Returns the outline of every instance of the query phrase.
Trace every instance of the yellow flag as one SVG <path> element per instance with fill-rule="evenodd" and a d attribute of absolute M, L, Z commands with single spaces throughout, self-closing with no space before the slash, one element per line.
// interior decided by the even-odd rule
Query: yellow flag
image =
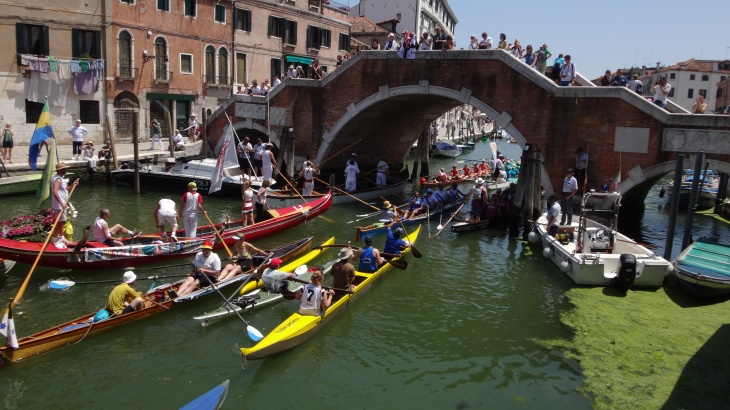
<path fill-rule="evenodd" d="M 50 195 L 52 178 L 55 174 L 55 168 L 57 164 L 57 151 L 54 137 L 47 140 L 51 144 L 50 149 L 44 170 L 36 193 L 36 197 L 39 198 L 38 209 L 40 209 L 45 201 Z"/>

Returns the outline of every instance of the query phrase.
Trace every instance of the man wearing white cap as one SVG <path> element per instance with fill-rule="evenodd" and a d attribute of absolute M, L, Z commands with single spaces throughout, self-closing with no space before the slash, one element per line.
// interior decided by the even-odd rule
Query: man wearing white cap
<path fill-rule="evenodd" d="M 346 178 L 345 191 L 352 192 L 356 190 L 356 181 L 357 176 L 360 172 L 359 168 L 355 159 L 356 155 L 354 152 L 348 162 L 344 171 Z"/>
<path fill-rule="evenodd" d="M 54 211 L 54 216 L 61 213 L 61 217 L 53 234 L 53 241 L 58 247 L 65 242 L 63 235 L 64 223 L 67 219 L 65 211 L 69 204 L 68 199 L 69 195 L 67 182 L 64 177 L 67 171 L 70 167 L 66 164 L 62 162 L 56 165 L 56 175 L 52 178 L 51 185 L 52 207 Z M 78 185 L 79 181 L 77 178 L 72 184 L 72 188 Z"/>
<path fill-rule="evenodd" d="M 144 300 L 138 294 L 133 287 L 134 283 L 136 279 L 136 275 L 131 271 L 127 271 L 123 275 L 122 283 L 116 286 L 109 295 L 105 308 L 111 316 L 117 316 L 132 312 L 136 310 L 141 310 L 144 306 Z"/>
<path fill-rule="evenodd" d="M 470 221 L 471 223 L 480 221 L 484 204 L 487 202 L 488 197 L 488 193 L 487 189 L 483 186 L 484 182 L 483 178 L 478 178 L 475 182 L 475 186 L 470 190 L 472 191 L 468 194 L 472 197 L 472 201 L 470 215 Z"/>
<path fill-rule="evenodd" d="M 205 213 L 204 209 L 202 208 L 203 198 L 197 191 L 197 186 L 195 182 L 190 182 L 187 187 L 188 191 L 182 197 L 182 209 L 178 216 L 183 219 L 186 237 L 195 238 L 196 236 L 197 223 L 198 219 L 198 210 Z"/>
<path fill-rule="evenodd" d="M 196 117 L 196 115 L 193 111 L 190 115 L 188 123 L 188 127 L 189 127 L 187 131 L 188 136 L 191 140 L 193 143 L 197 141 L 197 131 L 199 124 L 199 123 Z"/>

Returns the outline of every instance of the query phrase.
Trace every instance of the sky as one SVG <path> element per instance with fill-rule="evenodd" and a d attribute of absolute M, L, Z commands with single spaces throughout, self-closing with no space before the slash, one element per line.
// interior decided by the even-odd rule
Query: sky
<path fill-rule="evenodd" d="M 554 56 L 548 63 L 559 53 L 570 54 L 578 72 L 589 79 L 598 78 L 609 68 L 613 73 L 618 68 L 653 66 L 658 62 L 665 67 L 691 58 L 721 60 L 730 58 L 730 3 L 717 0 L 702 1 L 668 0 L 661 2 L 616 2 L 588 0 L 564 3 L 541 0 L 520 0 L 497 2 L 478 0 L 449 0 L 449 5 L 458 19 L 454 37 L 458 48 L 466 48 L 473 33 L 478 39 L 485 30 L 494 40 L 495 48 L 501 33 L 506 33 L 508 44 L 518 38 L 523 47 L 531 43 L 535 50 L 545 42 Z"/>

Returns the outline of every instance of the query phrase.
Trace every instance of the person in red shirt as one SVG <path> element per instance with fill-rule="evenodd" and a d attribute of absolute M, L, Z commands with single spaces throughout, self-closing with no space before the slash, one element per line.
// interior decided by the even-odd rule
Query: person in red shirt
<path fill-rule="evenodd" d="M 475 176 L 479 176 L 481 172 L 480 173 L 479 165 L 475 162 L 473 166 L 472 174 Z"/>
<path fill-rule="evenodd" d="M 482 160 L 481 164 L 479 166 L 481 175 L 488 175 L 489 173 L 489 168 L 485 160 Z"/>
<path fill-rule="evenodd" d="M 457 165 L 453 165 L 449 175 L 451 180 L 456 180 L 461 179 L 461 174 L 460 176 L 459 171 L 456 166 Z"/>
<path fill-rule="evenodd" d="M 445 172 L 444 168 L 441 168 L 435 179 L 437 183 L 438 182 L 446 182 L 448 179 L 448 177 L 446 173 Z"/>
<path fill-rule="evenodd" d="M 462 169 L 463 174 L 463 178 L 467 178 L 471 176 L 472 172 L 471 173 L 471 169 L 468 164 L 465 164 L 463 170 Z"/>

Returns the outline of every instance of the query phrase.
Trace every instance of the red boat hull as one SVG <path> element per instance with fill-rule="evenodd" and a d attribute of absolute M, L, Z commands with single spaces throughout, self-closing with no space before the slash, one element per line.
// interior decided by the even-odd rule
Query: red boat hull
<path fill-rule="evenodd" d="M 62 269 L 76 269 L 85 270 L 122 268 L 163 261 L 189 256 L 185 253 L 162 254 L 153 256 L 102 260 L 90 262 L 85 261 L 85 251 L 74 252 L 73 248 L 59 249 L 52 244 L 48 244 L 37 265 Z M 323 197 L 305 204 L 273 210 L 277 214 L 272 218 L 243 228 L 247 241 L 255 241 L 292 228 L 320 215 L 329 209 L 332 204 L 332 196 L 329 192 Z M 0 238 L 0 257 L 18 262 L 29 264 L 34 264 L 43 243 L 31 242 L 24 242 L 10 239 Z M 242 226 L 242 219 L 228 223 L 216 224 L 215 228 L 220 231 L 226 244 L 231 246 L 236 242 L 232 237 Z M 223 248 L 223 244 L 217 240 L 217 236 L 210 225 L 197 227 L 197 239 L 210 239 L 214 244 L 215 249 Z M 95 249 L 109 248 L 101 243 L 89 240 L 88 246 Z M 177 232 L 180 237 L 184 236 L 184 229 Z"/>

